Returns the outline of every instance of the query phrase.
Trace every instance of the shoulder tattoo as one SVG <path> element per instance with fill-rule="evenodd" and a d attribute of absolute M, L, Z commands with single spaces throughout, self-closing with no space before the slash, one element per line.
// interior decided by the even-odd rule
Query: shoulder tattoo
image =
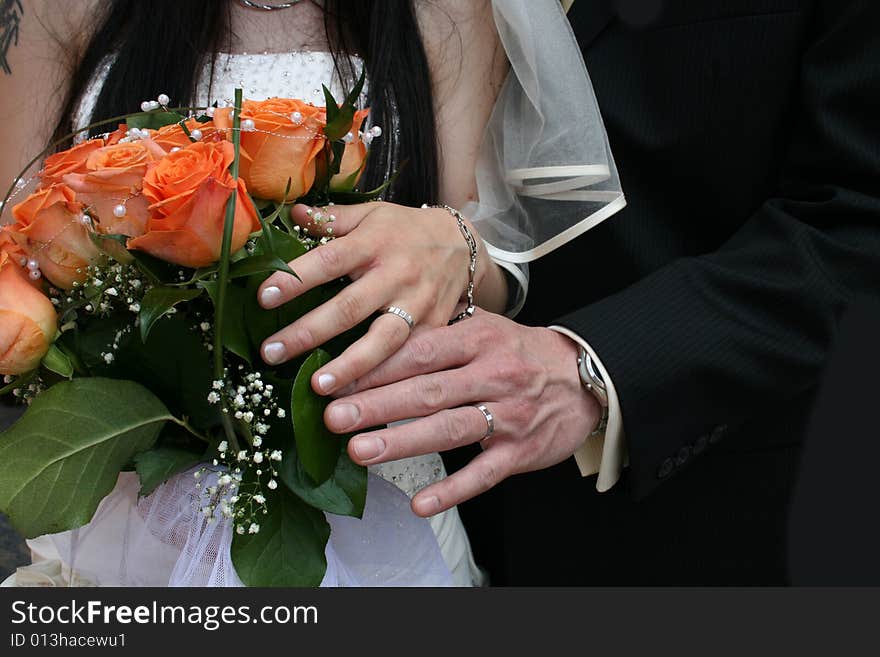
<path fill-rule="evenodd" d="M 0 0 L 0 69 L 7 75 L 11 74 L 11 70 L 7 57 L 11 48 L 18 45 L 19 37 L 19 28 L 22 14 L 24 13 L 21 0 Z"/>

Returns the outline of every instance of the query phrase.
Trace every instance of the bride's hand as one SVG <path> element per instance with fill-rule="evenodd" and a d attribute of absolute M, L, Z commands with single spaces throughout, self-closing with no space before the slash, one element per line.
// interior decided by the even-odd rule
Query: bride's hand
<path fill-rule="evenodd" d="M 463 297 L 469 278 L 470 250 L 454 217 L 444 209 L 416 209 L 383 202 L 312 209 L 299 204 L 290 212 L 294 221 L 314 235 L 335 238 L 289 263 L 301 280 L 279 271 L 268 278 L 257 291 L 260 304 L 267 309 L 278 307 L 317 286 L 347 275 L 354 281 L 337 295 L 264 341 L 261 352 L 266 363 L 278 364 L 317 347 L 392 305 L 409 313 L 417 326 L 436 327 L 447 324 Z M 349 347 L 343 354 L 315 373 L 311 386 L 321 394 L 330 394 L 355 381 L 394 354 L 404 343 L 412 330 L 403 318 L 385 312 L 375 319 L 366 335 Z M 479 249 L 475 279 L 477 289 L 496 290 L 488 299 L 485 290 L 480 301 L 489 307 L 503 305 L 503 275 L 487 254 L 483 244 L 473 230 Z M 334 221 L 326 221 L 332 213 Z"/>

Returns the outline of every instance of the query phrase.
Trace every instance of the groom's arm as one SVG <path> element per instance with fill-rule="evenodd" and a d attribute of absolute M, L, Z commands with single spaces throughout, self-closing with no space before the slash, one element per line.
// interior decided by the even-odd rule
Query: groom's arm
<path fill-rule="evenodd" d="M 793 398 L 817 382 L 840 313 L 855 294 L 880 290 L 880 102 L 880 2 L 820 2 L 815 19 L 817 33 L 802 58 L 800 97 L 794 109 L 793 138 L 779 189 L 726 244 L 715 252 L 675 261 L 621 292 L 569 315 L 556 322 L 585 339 L 599 356 L 616 388 L 625 425 L 632 486 L 638 497 L 646 494 L 675 471 L 676 456 L 773 406 Z"/>

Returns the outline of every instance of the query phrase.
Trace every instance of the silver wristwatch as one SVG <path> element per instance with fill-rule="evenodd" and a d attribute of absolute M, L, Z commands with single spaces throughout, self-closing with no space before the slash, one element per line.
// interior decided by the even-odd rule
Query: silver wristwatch
<path fill-rule="evenodd" d="M 583 385 L 595 398 L 599 404 L 602 410 L 602 416 L 596 428 L 589 436 L 592 437 L 603 433 L 607 427 L 609 410 L 607 388 L 590 355 L 584 348 L 581 348 L 578 360 L 578 369 L 581 381 Z"/>

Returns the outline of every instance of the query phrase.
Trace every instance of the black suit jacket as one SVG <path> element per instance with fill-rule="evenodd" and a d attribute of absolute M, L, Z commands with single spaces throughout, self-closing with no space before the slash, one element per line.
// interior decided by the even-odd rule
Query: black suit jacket
<path fill-rule="evenodd" d="M 572 461 L 545 471 L 512 478 L 493 494 L 462 507 L 477 554 L 499 584 L 785 583 L 785 515 L 794 479 L 805 418 L 842 310 L 856 293 L 877 294 L 880 289 L 880 3 L 870 0 L 616 0 L 577 0 L 569 16 L 583 49 L 628 201 L 626 210 L 532 265 L 530 298 L 519 320 L 537 325 L 564 324 L 585 338 L 595 349 L 612 377 L 621 401 L 630 464 L 621 482 L 609 493 L 595 493 L 595 477 L 580 478 Z"/>

